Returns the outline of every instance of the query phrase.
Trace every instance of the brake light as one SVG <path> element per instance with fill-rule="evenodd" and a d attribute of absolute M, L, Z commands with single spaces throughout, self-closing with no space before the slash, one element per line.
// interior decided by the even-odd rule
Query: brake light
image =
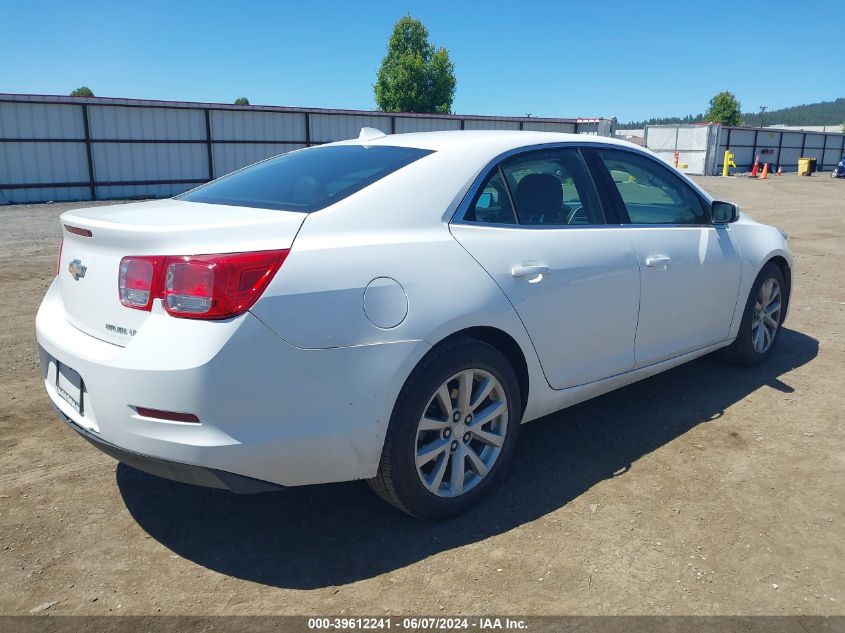
<path fill-rule="evenodd" d="M 128 307 L 144 310 L 150 310 L 156 295 L 153 291 L 157 270 L 161 266 L 160 258 L 138 257 L 126 257 L 121 260 L 119 272 L 119 291 L 121 303 Z"/>
<path fill-rule="evenodd" d="M 124 257 L 120 264 L 119 283 L 120 302 L 125 306 L 150 311 L 154 299 L 161 298 L 166 311 L 173 316 L 203 319 L 222 319 L 236 316 L 248 310 L 261 295 L 286 258 L 288 250 L 243 253 L 157 257 Z"/>
<path fill-rule="evenodd" d="M 165 292 L 164 296 L 166 309 L 189 314 L 205 314 L 211 309 L 214 295 L 215 275 L 215 265 L 209 262 L 195 261 L 185 261 L 181 262 L 168 263 L 166 273 Z"/>

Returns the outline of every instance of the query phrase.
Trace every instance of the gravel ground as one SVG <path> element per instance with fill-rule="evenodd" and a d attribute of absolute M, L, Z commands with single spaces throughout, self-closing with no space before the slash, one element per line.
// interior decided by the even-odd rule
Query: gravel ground
<path fill-rule="evenodd" d="M 792 311 L 775 356 L 765 365 L 751 370 L 728 367 L 708 357 L 525 426 L 510 477 L 495 496 L 464 517 L 441 524 L 418 523 L 378 501 L 362 482 L 302 488 L 248 497 L 171 483 L 122 466 L 95 450 L 55 419 L 39 377 L 33 323 L 38 304 L 55 271 L 59 213 L 80 203 L 0 207 L 0 471 L 0 614 L 23 614 L 48 603 L 50 614 L 653 614 L 845 614 L 845 434 L 842 424 L 845 413 L 845 291 L 845 183 L 820 174 L 812 178 L 699 179 L 715 196 L 736 201 L 756 218 L 789 230 L 796 259 Z"/>

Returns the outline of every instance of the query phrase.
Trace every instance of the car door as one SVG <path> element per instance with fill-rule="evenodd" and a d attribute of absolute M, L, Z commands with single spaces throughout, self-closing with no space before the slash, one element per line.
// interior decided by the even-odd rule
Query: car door
<path fill-rule="evenodd" d="M 634 362 L 634 342 L 639 302 L 639 273 L 637 259 L 625 227 L 608 224 L 590 174 L 577 147 L 532 150 L 506 159 L 489 169 L 469 196 L 450 227 L 453 234 L 503 290 L 523 322 L 533 342 L 549 384 L 556 389 L 583 384 L 632 369 Z"/>
<path fill-rule="evenodd" d="M 596 177 L 603 179 L 608 194 L 626 226 L 638 258 L 641 274 L 640 306 L 635 349 L 636 367 L 648 365 L 727 340 L 736 304 L 740 278 L 740 259 L 728 225 L 712 224 L 709 205 L 698 192 L 659 160 L 640 152 L 609 148 L 597 148 L 588 153 L 591 166 L 604 172 Z"/>

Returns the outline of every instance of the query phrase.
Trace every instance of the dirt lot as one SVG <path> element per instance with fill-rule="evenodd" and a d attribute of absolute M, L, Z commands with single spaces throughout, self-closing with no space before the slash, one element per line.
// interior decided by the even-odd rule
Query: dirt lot
<path fill-rule="evenodd" d="M 820 174 L 812 178 L 789 176 L 762 181 L 703 178 L 703 186 L 719 197 L 736 201 L 756 218 L 789 230 L 796 259 L 793 305 L 779 348 L 770 363 L 752 370 L 732 368 L 708 357 L 524 427 L 511 477 L 497 495 L 465 517 L 438 525 L 417 522 L 380 503 L 362 482 L 292 490 L 249 498 L 172 483 L 120 466 L 94 449 L 55 419 L 39 378 L 33 325 L 36 308 L 55 271 L 59 213 L 75 204 L 0 207 L 0 518 L 0 613 L 25 614 L 40 604 L 58 601 L 48 612 L 59 614 L 383 614 L 845 614 L 845 246 L 845 183 Z"/>

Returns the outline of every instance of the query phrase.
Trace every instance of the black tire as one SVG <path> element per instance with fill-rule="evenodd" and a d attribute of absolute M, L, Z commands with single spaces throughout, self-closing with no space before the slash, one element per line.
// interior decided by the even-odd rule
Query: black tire
<path fill-rule="evenodd" d="M 740 326 L 737 336 L 733 343 L 722 350 L 722 358 L 729 363 L 746 366 L 754 366 L 766 360 L 773 352 L 779 337 L 789 299 L 790 289 L 786 286 L 783 274 L 780 268 L 777 264 L 770 262 L 763 267 L 755 280 L 747 299 Z M 779 315 L 777 328 L 768 348 L 761 353 L 755 349 L 752 336 L 752 323 L 754 316 L 756 300 L 762 287 L 770 279 L 774 279 L 778 283 L 781 290 L 781 310 Z"/>
<path fill-rule="evenodd" d="M 375 478 L 368 480 L 370 487 L 388 503 L 417 518 L 429 520 L 441 520 L 458 515 L 476 503 L 496 485 L 505 472 L 514 452 L 522 413 L 519 383 L 513 369 L 505 356 L 497 348 L 476 339 L 460 337 L 444 342 L 429 352 L 410 375 L 397 398 L 387 430 L 378 472 Z M 496 378 L 503 389 L 507 403 L 508 419 L 500 452 L 489 470 L 472 489 L 453 497 L 438 496 L 424 485 L 417 471 L 416 462 L 418 424 L 433 395 L 443 383 L 456 374 L 469 369 L 483 370 Z"/>

